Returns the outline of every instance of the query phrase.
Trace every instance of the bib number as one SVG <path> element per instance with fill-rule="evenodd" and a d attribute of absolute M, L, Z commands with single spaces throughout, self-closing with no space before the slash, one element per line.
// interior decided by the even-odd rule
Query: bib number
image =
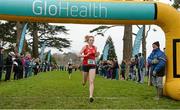
<path fill-rule="evenodd" d="M 95 60 L 89 59 L 88 60 L 88 64 L 95 64 Z"/>

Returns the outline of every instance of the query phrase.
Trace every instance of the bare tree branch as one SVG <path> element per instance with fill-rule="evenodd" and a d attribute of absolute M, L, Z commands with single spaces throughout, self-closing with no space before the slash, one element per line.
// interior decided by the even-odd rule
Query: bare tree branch
<path fill-rule="evenodd" d="M 90 30 L 90 33 L 96 32 L 95 36 L 99 35 L 104 36 L 105 32 L 109 30 L 109 29 L 117 26 L 122 26 L 120 25 L 112 25 L 110 26 L 100 26 L 92 30 Z"/>
<path fill-rule="evenodd" d="M 149 28 L 148 29 L 146 33 L 145 37 L 146 39 L 148 35 L 150 30 L 151 30 L 151 25 L 148 25 Z"/>
<path fill-rule="evenodd" d="M 140 29 L 141 27 L 139 25 L 135 25 Z"/>
<path fill-rule="evenodd" d="M 133 33 L 131 34 L 137 36 L 137 34 Z"/>

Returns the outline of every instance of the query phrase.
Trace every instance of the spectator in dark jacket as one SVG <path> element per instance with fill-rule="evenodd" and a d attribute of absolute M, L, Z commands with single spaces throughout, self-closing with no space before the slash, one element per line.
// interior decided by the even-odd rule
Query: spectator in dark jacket
<path fill-rule="evenodd" d="M 140 83 L 144 83 L 144 79 L 145 71 L 145 60 L 143 56 L 144 55 L 140 53 L 138 54 L 139 56 L 139 65 L 140 77 L 141 81 L 140 79 Z"/>
<path fill-rule="evenodd" d="M 25 59 L 23 54 L 21 54 L 19 58 L 20 62 L 19 60 L 19 74 L 18 78 L 21 79 L 23 78 L 24 72 L 24 67 Z"/>
<path fill-rule="evenodd" d="M 141 80 L 140 70 L 139 65 L 139 60 L 138 55 L 135 55 L 135 61 L 136 65 L 135 65 L 137 76 L 137 82 L 140 82 Z"/>
<path fill-rule="evenodd" d="M 119 79 L 119 75 L 118 70 L 119 72 L 119 67 L 117 59 L 113 59 L 114 65 L 113 72 L 115 76 L 114 77 L 117 81 Z"/>
<path fill-rule="evenodd" d="M 165 73 L 166 57 L 165 53 L 162 51 L 161 51 L 159 47 L 160 47 L 160 45 L 158 41 L 156 42 L 155 42 L 152 44 L 153 50 L 151 54 L 149 55 L 148 60 L 148 66 L 149 64 L 151 68 L 150 72 L 151 70 L 150 74 L 152 74 L 152 82 L 154 86 L 155 86 L 157 90 L 157 94 L 156 99 L 159 100 L 159 99 L 162 95 L 163 91 L 163 87 L 162 80 Z"/>
<path fill-rule="evenodd" d="M 35 63 L 33 68 L 34 70 L 34 75 L 37 75 L 39 71 L 40 64 L 39 63 L 39 59 L 37 59 L 33 62 Z"/>
<path fill-rule="evenodd" d="M 125 76 L 126 68 L 126 64 L 124 60 L 123 60 L 120 67 L 121 67 L 121 70 L 122 80 L 125 80 Z"/>
<path fill-rule="evenodd" d="M 3 55 L 3 49 L 4 51 L 3 47 L 0 47 L 0 82 L 2 78 L 3 66 L 4 68 Z"/>
<path fill-rule="evenodd" d="M 24 70 L 22 69 L 23 67 L 22 62 L 19 54 L 17 54 L 15 59 L 13 63 L 14 67 L 14 80 L 17 80 L 21 78 L 21 74 L 23 73 L 20 73 Z"/>
<path fill-rule="evenodd" d="M 6 70 L 5 81 L 10 80 L 11 73 L 12 69 L 13 61 L 13 57 L 15 56 L 14 52 L 10 52 L 8 55 L 8 57 L 6 59 Z"/>

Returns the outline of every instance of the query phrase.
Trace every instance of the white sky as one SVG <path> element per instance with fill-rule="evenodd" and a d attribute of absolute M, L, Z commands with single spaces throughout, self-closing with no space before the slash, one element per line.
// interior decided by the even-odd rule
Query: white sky
<path fill-rule="evenodd" d="M 65 36 L 61 35 L 59 36 L 63 37 L 70 38 L 71 41 L 72 39 L 72 43 L 71 48 L 65 49 L 62 50 L 65 52 L 74 52 L 78 53 L 85 44 L 84 41 L 84 36 L 88 34 L 90 34 L 89 31 L 99 26 L 100 25 L 89 25 L 71 24 L 58 24 L 56 25 L 61 25 L 66 26 L 67 29 L 70 29 L 69 33 L 70 34 Z M 118 26 L 110 29 L 105 33 L 105 37 L 97 36 L 95 39 L 94 45 L 96 45 L 98 49 L 98 51 L 102 53 L 103 48 L 105 44 L 105 42 L 108 36 L 111 36 L 114 43 L 116 53 L 118 57 L 118 59 L 119 63 L 122 59 L 123 45 L 123 40 L 124 27 L 120 26 Z M 156 41 L 160 41 L 160 46 L 162 50 L 165 46 L 165 36 L 163 31 L 158 26 L 152 25 L 152 28 L 146 40 L 147 42 L 147 47 L 146 45 L 147 51 L 147 55 L 149 55 L 152 49 L 152 43 Z M 46 51 L 47 51 L 50 49 L 52 50 L 52 53 L 62 53 L 55 49 L 50 48 L 47 48 Z M 133 26 L 133 32 L 136 33 L 137 33 L 138 29 L 136 26 Z M 160 0 L 160 2 L 171 3 L 169 1 L 169 0 Z M 155 32 L 153 31 L 154 27 L 157 31 Z M 133 38 L 135 38 L 134 36 Z M 141 52 L 141 49 L 140 50 Z"/>

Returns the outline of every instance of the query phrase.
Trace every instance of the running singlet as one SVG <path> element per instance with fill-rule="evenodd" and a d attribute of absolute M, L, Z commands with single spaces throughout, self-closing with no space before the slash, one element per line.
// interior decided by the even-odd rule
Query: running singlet
<path fill-rule="evenodd" d="M 96 65 L 95 60 L 95 55 L 96 51 L 95 46 L 92 46 L 92 48 L 89 48 L 87 44 L 86 47 L 87 48 L 85 48 L 83 53 L 85 54 L 83 55 L 88 55 L 86 54 L 90 53 L 88 56 L 84 57 L 83 61 L 83 65 L 95 66 Z"/>

